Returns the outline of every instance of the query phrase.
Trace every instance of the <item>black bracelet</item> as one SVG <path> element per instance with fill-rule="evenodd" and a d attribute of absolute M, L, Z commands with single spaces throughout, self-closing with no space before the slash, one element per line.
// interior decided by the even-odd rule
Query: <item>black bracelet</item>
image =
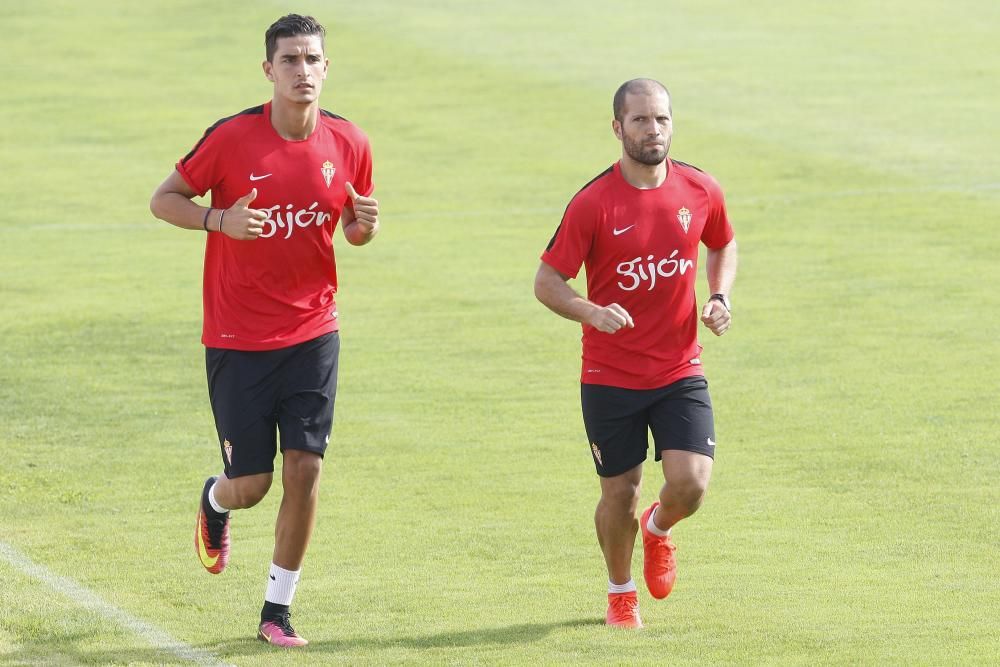
<path fill-rule="evenodd" d="M 218 231 L 222 233 L 224 215 L 226 211 L 226 209 L 221 209 L 221 211 L 219 227 Z"/>
<path fill-rule="evenodd" d="M 207 226 L 207 219 L 211 211 L 215 209 L 212 208 L 208 208 L 203 219 L 203 226 L 205 233 L 209 232 L 209 230 Z"/>

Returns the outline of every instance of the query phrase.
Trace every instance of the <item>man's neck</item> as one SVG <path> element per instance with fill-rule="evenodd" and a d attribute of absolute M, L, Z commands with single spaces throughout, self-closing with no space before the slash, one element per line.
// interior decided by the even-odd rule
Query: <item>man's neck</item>
<path fill-rule="evenodd" d="M 286 140 L 299 141 L 308 138 L 316 127 L 319 106 L 317 101 L 310 104 L 295 104 L 283 103 L 277 99 L 272 100 L 270 119 L 272 126 L 279 135 Z"/>
<path fill-rule="evenodd" d="M 667 159 L 656 165 L 647 165 L 633 159 L 626 154 L 621 158 L 620 167 L 623 178 L 631 185 L 639 189 L 651 189 L 659 187 L 665 181 L 668 172 Z"/>

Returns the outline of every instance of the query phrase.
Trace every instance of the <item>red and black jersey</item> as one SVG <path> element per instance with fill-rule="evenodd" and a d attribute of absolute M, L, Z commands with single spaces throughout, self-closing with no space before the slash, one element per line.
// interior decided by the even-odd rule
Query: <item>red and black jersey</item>
<path fill-rule="evenodd" d="M 220 120 L 208 129 L 192 151 L 177 163 L 176 170 L 199 196 L 211 191 L 213 230 L 222 211 L 256 188 L 258 194 L 249 206 L 268 212 L 262 235 L 254 241 L 237 241 L 217 232 L 208 235 L 205 254 L 203 294 L 204 320 L 202 342 L 210 347 L 244 350 L 268 350 L 290 346 L 339 329 L 335 297 L 338 284 L 332 236 L 348 198 L 344 183 L 350 181 L 359 194 L 366 196 L 373 192 L 371 151 L 367 137 L 352 123 L 332 113 L 321 111 L 314 132 L 301 142 L 283 139 L 270 124 L 271 102 Z"/>
<path fill-rule="evenodd" d="M 582 264 L 586 269 L 588 299 L 602 307 L 618 302 L 632 317 L 635 326 L 609 335 L 584 325 L 582 382 L 640 390 L 662 387 L 684 377 L 703 374 L 696 331 L 699 319 L 695 290 L 699 242 L 718 250 L 734 238 L 720 186 L 711 176 L 685 163 L 669 159 L 667 177 L 658 188 L 638 189 L 623 179 L 618 162 L 590 182 L 572 199 L 553 238 L 540 258 L 565 276 L 576 277 Z"/>

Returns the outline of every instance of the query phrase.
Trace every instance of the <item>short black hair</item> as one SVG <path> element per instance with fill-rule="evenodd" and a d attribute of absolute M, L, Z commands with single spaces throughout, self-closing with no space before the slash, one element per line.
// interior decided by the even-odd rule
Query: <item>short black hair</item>
<path fill-rule="evenodd" d="M 319 35 L 322 46 L 326 33 L 325 29 L 313 16 L 304 16 L 296 14 L 290 14 L 280 18 L 271 25 L 266 32 L 265 37 L 266 59 L 270 63 L 277 48 L 277 42 L 279 38 L 303 35 Z"/>
<path fill-rule="evenodd" d="M 622 116 L 626 95 L 631 94 L 648 93 L 660 88 L 668 97 L 668 109 L 672 107 L 669 90 L 661 83 L 653 79 L 645 78 L 637 78 L 625 82 L 619 87 L 614 96 L 613 101 L 613 108 L 614 118 L 620 122 L 622 121 Z"/>

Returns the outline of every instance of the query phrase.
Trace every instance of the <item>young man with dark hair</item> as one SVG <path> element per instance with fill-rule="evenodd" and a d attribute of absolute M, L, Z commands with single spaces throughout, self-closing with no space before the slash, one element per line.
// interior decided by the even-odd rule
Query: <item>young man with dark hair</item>
<path fill-rule="evenodd" d="M 644 547 L 644 579 L 653 598 L 665 598 L 673 588 L 677 569 L 669 530 L 679 521 L 695 512 L 705 495 L 717 447 L 712 408 L 701 364 L 697 335 L 698 309 L 694 287 L 700 242 L 707 246 L 707 274 L 711 295 L 699 313 L 702 323 L 717 336 L 727 332 L 731 319 L 729 295 L 737 271 L 737 250 L 720 187 L 712 177 L 694 167 L 667 157 L 674 127 L 670 97 L 664 85 L 649 79 L 634 79 L 623 84 L 614 95 L 612 128 L 623 149 L 621 160 L 585 185 L 571 200 L 561 222 L 544 253 L 535 280 L 535 296 L 555 313 L 583 324 L 583 361 L 581 394 L 584 424 L 602 489 L 594 520 L 609 575 L 607 625 L 642 627 L 630 564 L 636 533 L 641 527 Z M 661 462 L 665 481 L 656 501 L 637 519 L 643 463 L 647 456 L 649 430 L 655 441 L 655 458 Z M 566 282 L 577 275 L 582 264 L 586 266 L 587 298 L 578 295 Z"/>
<path fill-rule="evenodd" d="M 283 494 L 276 522 L 275 543 L 257 637 L 285 648 L 308 643 L 289 624 L 290 608 L 315 519 L 322 462 L 333 422 L 339 350 L 336 267 L 332 240 L 338 218 L 348 243 L 366 245 L 379 230 L 378 202 L 372 198 L 372 161 L 368 138 L 348 121 L 319 107 L 319 96 L 330 65 L 324 50 L 324 28 L 311 17 L 292 14 L 279 19 L 266 31 L 264 73 L 273 86 L 272 101 L 215 122 L 156 190 L 149 205 L 154 215 L 176 226 L 207 233 L 203 291 L 203 336 L 210 398 L 224 467 L 223 474 L 206 479 L 197 512 L 195 547 L 201 564 L 213 575 L 222 572 L 230 557 L 230 510 L 254 507 L 268 492 L 280 443 Z M 211 207 L 201 207 L 191 200 L 211 190 Z"/>

